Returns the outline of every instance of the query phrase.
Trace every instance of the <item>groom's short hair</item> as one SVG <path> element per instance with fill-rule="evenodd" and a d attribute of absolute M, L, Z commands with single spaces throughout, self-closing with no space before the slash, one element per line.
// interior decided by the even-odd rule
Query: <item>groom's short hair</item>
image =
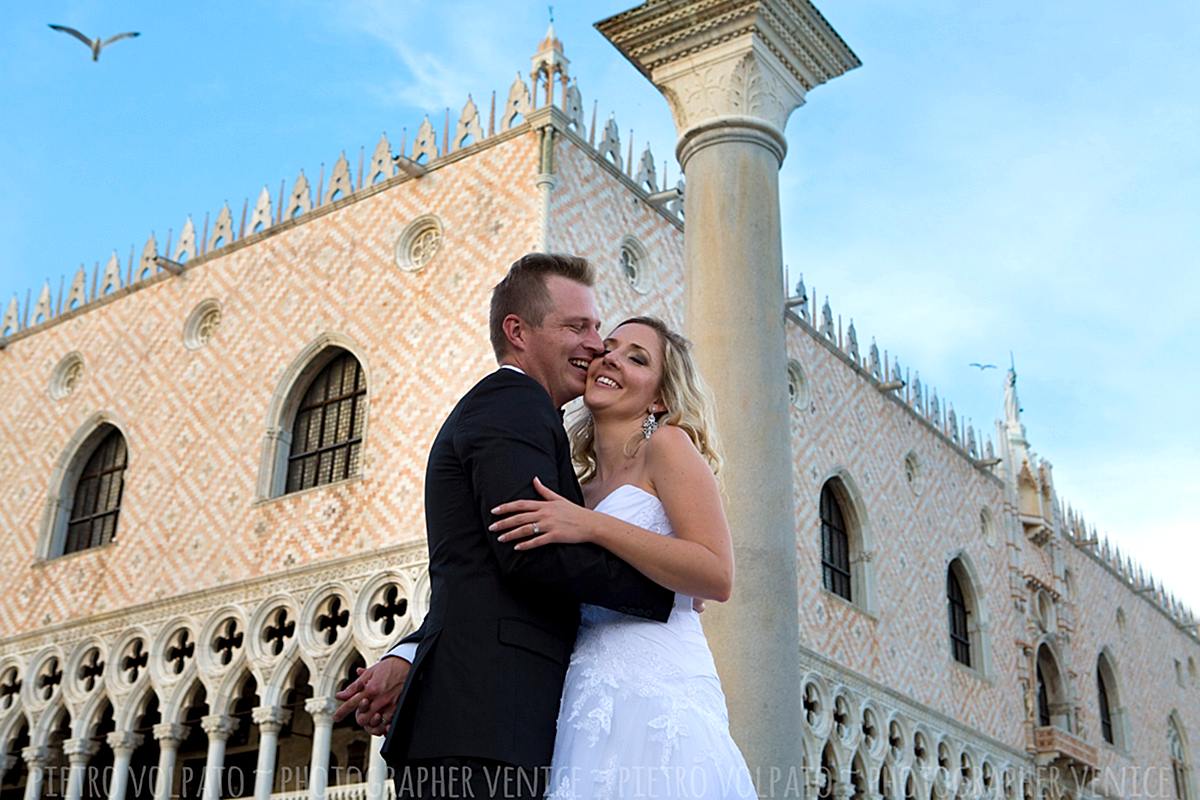
<path fill-rule="evenodd" d="M 589 287 L 595 284 L 595 272 L 584 257 L 563 254 L 529 253 L 514 262 L 503 280 L 494 287 L 491 299 L 489 320 L 490 338 L 497 360 L 508 354 L 508 344 L 503 325 L 504 319 L 510 314 L 515 315 L 534 327 L 540 326 L 552 307 L 551 297 L 546 286 L 546 276 L 557 275 Z"/>

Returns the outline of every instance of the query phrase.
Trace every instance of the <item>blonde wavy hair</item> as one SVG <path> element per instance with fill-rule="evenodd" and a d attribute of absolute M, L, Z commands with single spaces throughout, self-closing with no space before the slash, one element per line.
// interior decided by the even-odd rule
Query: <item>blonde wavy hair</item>
<path fill-rule="evenodd" d="M 659 389 L 662 404 L 668 409 L 655 415 L 660 425 L 669 424 L 683 429 L 716 475 L 723 463 L 716 435 L 714 402 L 710 391 L 697 369 L 691 354 L 691 343 L 657 317 L 637 316 L 625 320 L 615 327 L 636 323 L 652 328 L 658 335 L 663 345 L 664 357 L 662 376 Z M 572 457 L 580 482 L 586 482 L 596 474 L 595 429 L 591 413 L 581 404 L 581 410 L 569 426 L 568 434 L 572 449 Z M 624 452 L 631 457 L 646 439 L 640 432 L 625 445 Z"/>

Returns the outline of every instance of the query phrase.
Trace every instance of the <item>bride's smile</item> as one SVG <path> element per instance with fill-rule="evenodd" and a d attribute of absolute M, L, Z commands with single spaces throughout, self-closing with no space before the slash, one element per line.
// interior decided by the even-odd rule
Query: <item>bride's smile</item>
<path fill-rule="evenodd" d="M 605 352 L 591 362 L 583 400 L 594 415 L 607 419 L 636 419 L 640 422 L 652 407 L 656 412 L 662 409 L 658 395 L 662 377 L 663 344 L 656 331 L 646 325 L 638 323 L 627 323 L 617 328 L 604 340 Z"/>

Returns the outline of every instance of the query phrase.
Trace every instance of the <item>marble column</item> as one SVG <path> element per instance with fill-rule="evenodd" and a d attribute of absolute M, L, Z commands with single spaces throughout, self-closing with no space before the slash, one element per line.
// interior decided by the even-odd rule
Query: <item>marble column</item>
<path fill-rule="evenodd" d="M 203 800 L 219 800 L 223 775 L 225 749 L 226 741 L 236 728 L 237 721 L 233 716 L 222 714 L 214 714 L 201 717 L 201 725 L 208 737 L 208 745 L 202 795 Z"/>
<path fill-rule="evenodd" d="M 309 770 L 308 793 L 309 800 L 324 800 L 328 781 L 328 771 L 333 720 L 333 713 L 339 704 L 333 698 L 316 697 L 305 700 L 305 709 L 312 716 L 314 728 Z"/>
<path fill-rule="evenodd" d="M 384 800 L 385 796 L 388 767 L 381 752 L 384 740 L 383 736 L 372 736 L 369 748 L 369 757 L 367 773 L 367 800 Z"/>
<path fill-rule="evenodd" d="M 21 755 L 26 765 L 27 773 L 24 800 L 40 800 L 45 773 L 46 766 L 49 759 L 49 750 L 44 746 L 27 746 L 21 750 Z"/>
<path fill-rule="evenodd" d="M 153 726 L 152 733 L 159 746 L 159 756 L 154 793 L 154 800 L 171 800 L 173 787 L 174 773 L 179 746 L 187 737 L 187 726 L 175 723 L 164 722 Z"/>
<path fill-rule="evenodd" d="M 550 224 L 553 193 L 557 185 L 555 161 L 555 146 L 556 128 L 565 128 L 567 124 L 566 116 L 560 109 L 548 104 L 530 112 L 525 116 L 532 128 L 539 131 L 539 162 L 538 173 L 535 179 L 535 186 L 538 192 L 537 221 L 537 239 L 534 245 L 535 251 L 550 252 Z"/>
<path fill-rule="evenodd" d="M 259 750 L 255 773 L 254 800 L 268 800 L 273 789 L 278 742 L 278 734 L 290 716 L 290 711 L 273 706 L 264 706 L 253 709 L 252 718 L 259 729 Z"/>
<path fill-rule="evenodd" d="M 107 734 L 107 742 L 114 754 L 114 760 L 113 769 L 108 788 L 108 800 L 124 800 L 129 776 L 129 768 L 133 751 L 142 744 L 143 739 L 142 735 L 120 731 L 114 731 Z"/>
<path fill-rule="evenodd" d="M 679 136 L 676 152 L 685 175 L 685 318 L 700 369 L 713 387 L 726 464 L 722 475 L 736 561 L 736 586 L 728 604 L 712 604 L 703 619 L 727 693 L 732 732 L 760 783 L 801 764 L 801 720 L 796 521 L 794 517 L 779 201 L 778 172 L 787 149 L 783 130 L 790 112 L 803 103 L 806 91 L 858 65 L 859 61 L 808 0 L 765 0 L 717 4 L 695 0 L 646 3 L 595 25 L 666 96 Z"/>
<path fill-rule="evenodd" d="M 5 776 L 9 768 L 12 766 L 15 761 L 15 757 L 7 754 L 0 754 L 0 784 L 2 784 Z"/>
<path fill-rule="evenodd" d="M 99 745 L 95 742 L 88 738 L 74 738 L 63 740 L 63 750 L 68 759 L 69 765 L 69 771 L 67 788 L 65 796 L 66 800 L 81 800 L 87 765 L 91 758 L 99 749 Z"/>

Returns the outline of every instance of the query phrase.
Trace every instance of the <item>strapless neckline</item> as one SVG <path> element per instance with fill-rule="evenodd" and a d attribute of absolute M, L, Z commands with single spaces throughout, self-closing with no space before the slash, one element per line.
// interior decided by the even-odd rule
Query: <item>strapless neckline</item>
<path fill-rule="evenodd" d="M 624 483 L 619 485 L 602 498 L 592 509 L 596 511 L 600 511 L 602 506 L 624 489 L 632 489 L 648 497 L 659 500 L 657 496 L 641 487 L 631 483 Z"/>

